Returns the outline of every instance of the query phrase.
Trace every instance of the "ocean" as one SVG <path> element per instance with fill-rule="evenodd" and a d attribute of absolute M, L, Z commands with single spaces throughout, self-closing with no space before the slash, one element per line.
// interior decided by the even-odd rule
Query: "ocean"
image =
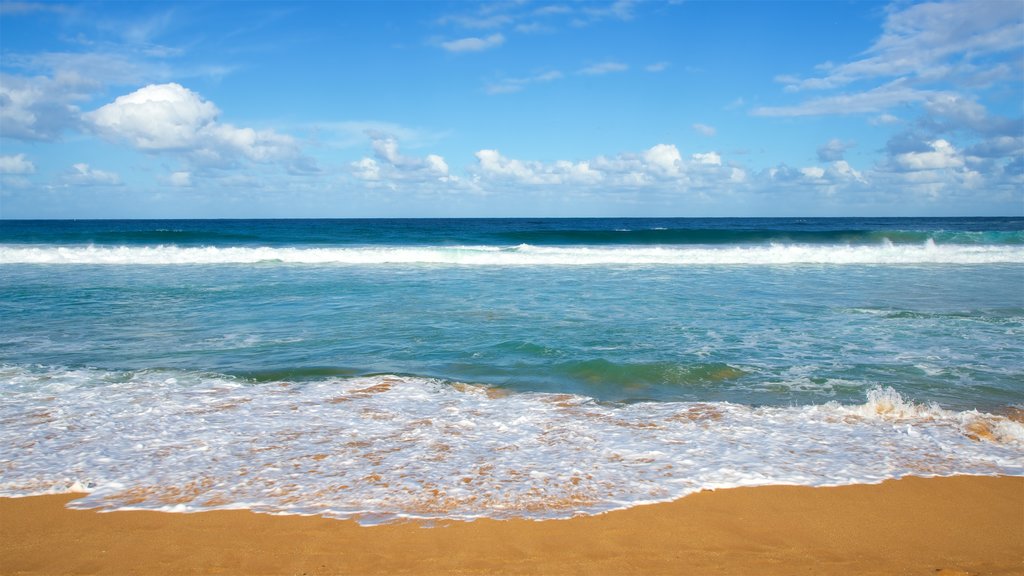
<path fill-rule="evenodd" d="M 406 519 L 563 518 L 676 499 L 700 490 L 775 484 L 825 486 L 878 482 L 903 476 L 1024 475 L 1024 218 L 1010 218 L 250 220 L 0 221 L 0 496 L 82 492 L 74 508 L 194 511 L 224 508 L 357 519 L 366 524 Z"/>

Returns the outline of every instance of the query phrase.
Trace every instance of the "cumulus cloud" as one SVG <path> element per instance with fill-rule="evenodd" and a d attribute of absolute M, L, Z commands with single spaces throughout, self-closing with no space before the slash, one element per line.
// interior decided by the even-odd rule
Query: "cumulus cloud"
<path fill-rule="evenodd" d="M 157 85 L 150 85 L 129 94 L 118 97 L 115 101 L 84 115 L 98 132 L 113 139 L 123 140 L 138 148 L 145 150 L 180 150 L 194 147 L 202 137 L 200 133 L 213 127 L 220 112 L 213 103 L 204 100 L 197 94 L 175 83 Z"/>
<path fill-rule="evenodd" d="M 645 189 L 668 190 L 700 189 L 741 184 L 748 178 L 744 169 L 733 166 L 724 166 L 720 156 L 716 152 L 696 153 L 686 159 L 674 144 L 658 144 L 640 152 L 628 152 L 578 161 L 561 160 L 546 162 L 510 158 L 493 149 L 480 150 L 475 154 L 478 163 L 474 177 L 477 182 L 534 187 L 545 186 L 571 185 L 573 190 L 586 189 L 605 191 Z"/>
<path fill-rule="evenodd" d="M 887 146 L 887 159 L 876 168 L 873 179 L 877 185 L 930 201 L 952 201 L 958 199 L 970 203 L 978 203 L 983 197 L 976 191 L 985 189 L 990 199 L 1005 193 L 1010 197 L 1020 198 L 1020 189 L 1013 175 L 1006 171 L 1010 164 L 998 155 L 989 158 L 970 155 L 959 149 L 948 140 L 941 138 L 922 140 L 915 133 L 902 133 L 891 139 Z M 967 194 L 974 195 L 974 201 L 966 199 Z M 992 150 L 999 153 L 1003 150 Z"/>
<path fill-rule="evenodd" d="M 922 152 L 908 152 L 896 155 L 893 159 L 895 165 L 902 169 L 911 171 L 932 170 L 950 168 L 958 168 L 964 166 L 964 160 L 954 147 L 947 140 L 939 139 L 929 143 L 931 150 Z"/>
<path fill-rule="evenodd" d="M 27 159 L 25 154 L 21 154 L 0 156 L 0 174 L 11 175 L 20 175 L 31 174 L 35 172 L 35 166 L 31 161 Z"/>
<path fill-rule="evenodd" d="M 71 169 L 65 174 L 62 180 L 67 184 L 84 187 L 91 186 L 118 186 L 122 184 L 119 174 L 91 168 L 87 163 L 77 163 L 72 165 Z"/>
<path fill-rule="evenodd" d="M 682 158 L 680 153 L 674 145 L 664 144 L 658 144 L 643 153 L 643 157 L 649 170 L 666 175 L 675 175 L 679 174 L 682 168 Z"/>
<path fill-rule="evenodd" d="M 485 149 L 475 153 L 478 163 L 479 172 L 478 177 L 502 180 L 531 185 L 585 184 L 592 184 L 601 181 L 605 175 L 593 168 L 589 161 L 575 162 L 561 160 L 550 163 L 512 159 L 506 157 L 496 150 Z"/>
<path fill-rule="evenodd" d="M 818 188 L 832 194 L 845 187 L 856 187 L 868 184 L 867 178 L 859 171 L 855 169 L 845 160 L 838 160 L 823 166 L 808 166 L 795 168 L 782 164 L 763 171 L 760 176 L 761 186 L 769 186 L 782 184 Z"/>
<path fill-rule="evenodd" d="M 713 152 L 701 153 L 696 153 L 692 155 L 693 160 L 699 164 L 708 165 L 720 166 L 722 163 L 719 153 Z"/>
<path fill-rule="evenodd" d="M 487 38 L 469 37 L 440 43 L 441 47 L 447 51 L 456 53 L 467 52 L 475 52 L 487 50 L 502 45 L 505 41 L 504 35 L 498 33 L 485 37 Z"/>
<path fill-rule="evenodd" d="M 855 170 L 846 160 L 836 160 L 827 168 L 826 173 L 832 176 L 833 180 L 853 181 L 858 183 L 867 184 L 867 180 L 860 171 Z"/>
<path fill-rule="evenodd" d="M 241 159 L 262 163 L 280 162 L 297 171 L 315 170 L 310 161 L 302 156 L 295 138 L 274 131 L 240 127 L 218 121 L 220 109 L 196 93 L 175 83 L 148 86 L 122 96 L 94 111 L 84 114 L 84 118 L 95 132 L 113 141 L 125 142 L 142 151 L 180 153 L 198 164 L 217 166 L 232 164 Z"/>
<path fill-rule="evenodd" d="M 424 157 L 410 157 L 400 153 L 398 140 L 392 135 L 374 132 L 367 135 L 371 138 L 371 147 L 374 152 L 374 157 L 364 157 L 350 164 L 353 176 L 369 184 L 380 183 L 389 185 L 398 182 L 408 183 L 423 182 L 453 182 L 459 179 L 450 174 L 449 166 L 442 156 L 429 154 Z"/>

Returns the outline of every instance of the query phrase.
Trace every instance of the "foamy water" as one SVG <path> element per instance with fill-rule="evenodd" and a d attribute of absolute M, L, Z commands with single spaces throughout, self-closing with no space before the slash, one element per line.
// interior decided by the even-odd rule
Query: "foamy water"
<path fill-rule="evenodd" d="M 318 514 L 370 523 L 400 519 L 563 518 L 681 497 L 703 489 L 774 484 L 817 486 L 875 482 L 907 475 L 1024 474 L 1024 392 L 1024 219 L 848 219 L 264 220 L 188 221 L 5 221 L 0 228 L 0 494 L 12 496 L 73 491 L 88 493 L 73 506 L 184 511 L 239 507 L 278 514 Z"/>
<path fill-rule="evenodd" d="M 272 513 L 313 514 L 375 522 L 406 518 L 562 518 L 677 498 L 704 489 L 777 484 L 824 486 L 875 482 L 908 475 L 997 474 L 1024 475 L 1024 425 L 1005 417 L 972 411 L 960 412 L 908 402 L 891 388 L 874 388 L 862 404 L 759 408 L 724 402 L 650 402 L 614 405 L 571 394 L 513 393 L 498 388 L 392 375 L 253 383 L 213 374 L 176 371 L 123 371 L 4 368 L 0 373 L 0 470 L 0 494 L 7 496 L 87 491 L 74 507 L 179 511 L 243 508 Z"/>
<path fill-rule="evenodd" d="M 719 247 L 581 247 L 521 245 L 509 247 L 491 246 L 390 246 L 307 248 L 283 247 L 184 247 L 169 245 L 143 246 L 34 246 L 0 245 L 0 264 L 101 264 L 134 265 L 235 264 L 273 263 L 357 265 L 395 264 L 431 264 L 477 266 L 587 266 L 610 265 L 670 265 L 677 266 L 823 264 L 841 265 L 904 264 L 973 264 L 1024 263 L 1024 245 L 937 245 L 930 240 L 916 245 L 884 243 L 877 245 L 815 245 L 783 244 Z"/>

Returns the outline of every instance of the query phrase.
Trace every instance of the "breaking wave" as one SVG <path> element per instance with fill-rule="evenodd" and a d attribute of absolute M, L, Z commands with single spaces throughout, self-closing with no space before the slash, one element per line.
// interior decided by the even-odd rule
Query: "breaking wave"
<path fill-rule="evenodd" d="M 841 245 L 787 244 L 717 247 L 643 246 L 584 247 L 519 245 L 510 247 L 489 246 L 400 246 L 307 248 L 291 247 L 187 247 L 172 245 L 144 246 L 44 246 L 0 245 L 0 264 L 202 265 L 276 263 L 315 265 L 403 265 L 526 266 L 660 265 L 673 266 L 762 265 L 814 264 L 819 265 L 880 265 L 1024 263 L 1024 247 L 1011 245 L 937 245 L 930 240 L 920 244 Z"/>

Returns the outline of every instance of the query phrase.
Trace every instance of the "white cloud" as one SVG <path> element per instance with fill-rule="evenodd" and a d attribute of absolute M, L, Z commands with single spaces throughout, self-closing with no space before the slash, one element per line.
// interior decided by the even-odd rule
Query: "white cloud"
<path fill-rule="evenodd" d="M 475 52 L 487 50 L 502 45 L 505 41 L 504 35 L 497 33 L 484 38 L 470 37 L 441 43 L 441 47 L 450 52 L 460 53 L 463 52 Z"/>
<path fill-rule="evenodd" d="M 129 94 L 120 96 L 113 102 L 84 115 L 97 131 L 114 139 L 125 140 L 137 148 L 145 150 L 180 150 L 194 147 L 202 138 L 199 133 L 214 125 L 220 112 L 213 103 L 204 100 L 197 94 L 175 83 L 158 85 L 150 85 Z"/>
<path fill-rule="evenodd" d="M 696 123 L 692 125 L 692 129 L 698 133 L 702 135 L 710 137 L 715 136 L 717 131 L 715 127 L 700 123 Z"/>
<path fill-rule="evenodd" d="M 593 168 L 589 161 L 575 162 L 560 160 L 549 164 L 533 161 L 522 161 L 505 157 L 496 150 L 480 150 L 475 154 L 481 174 L 486 178 L 504 179 L 524 184 L 537 185 L 541 184 L 552 185 L 575 183 L 576 184 L 594 184 L 602 180 L 604 175 Z"/>
<path fill-rule="evenodd" d="M 622 63 L 613 61 L 606 61 L 586 67 L 580 70 L 579 73 L 585 75 L 601 75 L 618 72 L 622 72 L 628 70 L 628 66 Z"/>
<path fill-rule="evenodd" d="M 768 188 L 772 193 L 787 194 L 791 191 L 787 186 L 810 187 L 823 190 L 830 195 L 842 189 L 852 187 L 861 188 L 868 183 L 867 178 L 859 171 L 855 169 L 847 162 L 843 160 L 839 160 L 823 166 L 809 166 L 796 169 L 783 164 L 767 169 L 761 173 L 759 185 Z"/>
<path fill-rule="evenodd" d="M 487 175 L 505 176 L 527 183 L 540 183 L 544 181 L 536 175 L 538 171 L 542 172 L 543 168 L 539 163 L 533 163 L 529 166 L 522 161 L 505 158 L 496 150 L 484 149 L 475 153 L 480 169 Z"/>
<path fill-rule="evenodd" d="M 800 169 L 800 173 L 804 176 L 808 178 L 815 179 L 821 179 L 825 175 L 825 171 L 822 167 L 813 166 L 811 167 L 805 167 Z"/>
<path fill-rule="evenodd" d="M 114 141 L 122 141 L 146 152 L 173 152 L 182 154 L 197 163 L 216 166 L 233 163 L 240 159 L 263 163 L 281 162 L 298 171 L 315 170 L 308 159 L 302 157 L 295 139 L 271 130 L 256 130 L 252 128 L 241 128 L 217 121 L 220 113 L 216 106 L 196 93 L 175 83 L 148 86 L 117 98 L 113 102 L 83 116 L 96 132 Z"/>
<path fill-rule="evenodd" d="M 78 125 L 79 108 L 72 103 L 83 98 L 83 87 L 43 77 L 28 78 L 0 73 L 0 136 L 26 140 L 37 140 L 48 141 L 58 139 L 63 132 Z"/>
<path fill-rule="evenodd" d="M 449 168 L 447 164 L 441 156 L 432 154 L 428 154 L 425 159 L 427 168 L 429 172 L 445 177 L 449 175 Z"/>
<path fill-rule="evenodd" d="M 830 165 L 826 172 L 831 176 L 833 180 L 840 180 L 853 181 L 866 184 L 867 180 L 861 173 L 853 168 L 849 163 L 844 160 L 837 160 Z"/>
<path fill-rule="evenodd" d="M 964 160 L 952 145 L 945 140 L 939 139 L 930 143 L 931 151 L 923 152 L 908 152 L 896 155 L 893 159 L 895 164 L 900 168 L 911 171 L 932 170 L 951 168 L 958 168 L 964 166 Z"/>
<path fill-rule="evenodd" d="M 643 153 L 643 157 L 650 169 L 656 172 L 666 175 L 678 175 L 682 168 L 682 160 L 681 155 L 677 148 L 673 145 L 667 144 L 658 144 Z"/>
<path fill-rule="evenodd" d="M 353 173 L 357 178 L 366 181 L 379 181 L 381 177 L 381 171 L 379 163 L 371 158 L 365 157 L 352 163 Z"/>
<path fill-rule="evenodd" d="M 177 187 L 190 187 L 193 185 L 191 172 L 186 171 L 172 172 L 168 178 L 168 184 Z"/>
<path fill-rule="evenodd" d="M 35 172 L 35 166 L 31 161 L 27 159 L 25 154 L 21 154 L 0 156 L 0 174 L 11 175 L 18 175 L 31 174 Z"/>
<path fill-rule="evenodd" d="M 722 163 L 719 153 L 713 152 L 701 153 L 696 153 L 692 155 L 693 160 L 698 164 L 720 166 Z"/>
<path fill-rule="evenodd" d="M 422 158 L 405 156 L 400 153 L 397 139 L 390 134 L 370 133 L 371 147 L 374 152 L 374 158 L 366 157 L 351 163 L 352 173 L 355 177 L 369 184 L 379 183 L 390 184 L 398 182 L 408 183 L 441 182 L 453 182 L 459 179 L 450 174 L 449 166 L 442 156 L 430 154 Z"/>
<path fill-rule="evenodd" d="M 694 154 L 691 161 L 685 161 L 677 147 L 671 144 L 658 144 L 638 153 L 623 153 L 612 156 L 599 156 L 590 160 L 575 161 L 561 160 L 546 162 L 522 160 L 506 157 L 496 150 L 480 150 L 475 155 L 478 161 L 476 179 L 535 186 L 548 185 L 598 186 L 606 190 L 618 189 L 701 186 L 711 181 L 740 182 L 747 178 L 744 171 L 721 166 L 721 160 L 717 153 Z"/>
<path fill-rule="evenodd" d="M 662 61 L 645 66 L 645 70 L 648 72 L 655 73 L 661 72 L 665 70 L 670 66 L 669 62 Z"/>
<path fill-rule="evenodd" d="M 63 176 L 63 181 L 68 184 L 76 186 L 118 186 L 122 183 L 120 177 L 115 173 L 91 168 L 87 163 L 77 163 L 72 165 L 71 169 Z"/>

